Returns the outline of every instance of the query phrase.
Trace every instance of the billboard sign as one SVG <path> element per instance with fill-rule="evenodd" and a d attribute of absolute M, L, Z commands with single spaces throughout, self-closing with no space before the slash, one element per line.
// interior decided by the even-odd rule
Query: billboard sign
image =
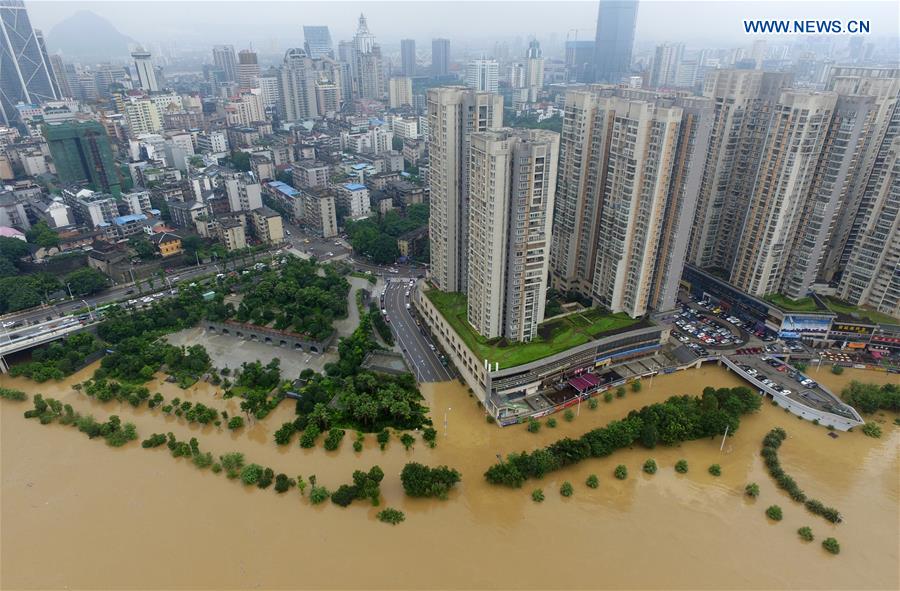
<path fill-rule="evenodd" d="M 832 323 L 831 317 L 821 316 L 785 315 L 779 331 L 779 337 L 784 338 L 823 337 L 827 335 Z"/>

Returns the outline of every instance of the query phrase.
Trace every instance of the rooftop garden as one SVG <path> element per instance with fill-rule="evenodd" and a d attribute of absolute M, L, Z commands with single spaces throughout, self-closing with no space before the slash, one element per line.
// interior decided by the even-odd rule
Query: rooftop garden
<path fill-rule="evenodd" d="M 822 298 L 828 308 L 837 314 L 854 317 L 864 321 L 868 321 L 873 323 L 900 324 L 900 319 L 891 316 L 877 311 L 861 308 L 836 298 L 828 296 Z"/>
<path fill-rule="evenodd" d="M 786 311 L 797 312 L 824 312 L 825 310 L 821 309 L 812 297 L 808 297 L 800 298 L 795 300 L 781 294 L 774 293 L 764 296 L 765 300 L 773 304 Z"/>
<path fill-rule="evenodd" d="M 633 319 L 622 313 L 612 314 L 600 308 L 594 308 L 543 323 L 538 327 L 538 338 L 528 343 L 509 342 L 504 339 L 486 339 L 475 331 L 467 321 L 467 299 L 464 294 L 447 292 L 431 289 L 425 292 L 427 296 L 466 344 L 480 358 L 499 363 L 500 368 L 508 368 L 534 361 L 589 342 L 608 334 L 612 334 L 643 322 L 638 319 Z"/>

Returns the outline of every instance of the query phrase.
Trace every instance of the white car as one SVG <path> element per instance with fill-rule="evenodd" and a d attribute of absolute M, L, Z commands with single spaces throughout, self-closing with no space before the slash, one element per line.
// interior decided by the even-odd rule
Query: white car
<path fill-rule="evenodd" d="M 411 306 L 408 302 L 406 305 L 406 309 L 410 309 L 411 307 Z"/>

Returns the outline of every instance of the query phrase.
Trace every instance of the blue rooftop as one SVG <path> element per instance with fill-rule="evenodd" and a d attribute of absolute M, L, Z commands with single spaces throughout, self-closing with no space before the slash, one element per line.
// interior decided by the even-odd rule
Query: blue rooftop
<path fill-rule="evenodd" d="M 131 214 L 129 215 L 121 216 L 117 217 L 113 220 L 116 225 L 123 225 L 130 222 L 146 220 L 147 219 L 146 215 L 142 214 Z"/>
<path fill-rule="evenodd" d="M 345 188 L 351 191 L 354 191 L 366 189 L 366 186 L 361 184 L 355 183 L 348 183 L 343 185 Z"/>
<path fill-rule="evenodd" d="M 370 165 L 363 163 L 358 163 L 360 164 L 355 164 L 350 167 L 354 169 L 355 170 L 362 170 L 370 166 Z"/>
<path fill-rule="evenodd" d="M 289 197 L 295 197 L 299 195 L 299 191 L 287 184 L 283 182 L 279 181 L 273 181 L 267 184 L 276 190 L 281 193 Z"/>

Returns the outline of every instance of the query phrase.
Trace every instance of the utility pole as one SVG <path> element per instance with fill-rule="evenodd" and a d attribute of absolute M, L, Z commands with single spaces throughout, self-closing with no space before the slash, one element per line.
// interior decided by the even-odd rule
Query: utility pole
<path fill-rule="evenodd" d="M 729 426 L 727 425 L 726 424 L 726 429 L 724 434 L 723 437 L 722 442 L 720 446 L 720 452 L 723 450 L 725 441 L 728 433 Z"/>

